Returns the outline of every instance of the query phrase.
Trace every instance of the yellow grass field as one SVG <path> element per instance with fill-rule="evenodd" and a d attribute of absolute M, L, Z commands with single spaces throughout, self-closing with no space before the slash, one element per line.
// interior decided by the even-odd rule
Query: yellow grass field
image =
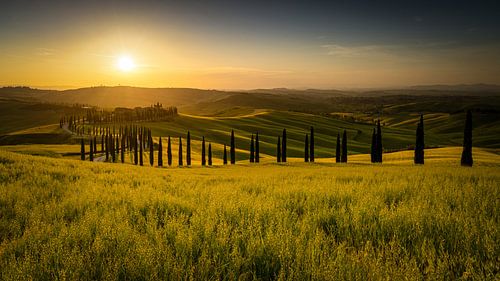
<path fill-rule="evenodd" d="M 335 164 L 329 159 L 321 159 L 315 164 L 303 163 L 297 158 L 286 164 L 275 164 L 270 160 L 258 165 L 242 164 L 201 168 L 197 162 L 190 168 L 174 168 L 138 167 L 128 164 L 94 163 L 83 161 L 26 155 L 0 150 L 0 278 L 4 280 L 73 280 L 77 279 L 134 280 L 270 280 L 330 280 L 347 279 L 364 280 L 387 279 L 395 280 L 456 279 L 494 280 L 499 278 L 500 228 L 500 156 L 494 151 L 474 149 L 475 166 L 471 168 L 459 167 L 460 148 L 426 149 L 426 166 L 413 166 L 411 152 L 386 153 L 384 164 L 368 164 L 368 155 L 352 155 L 350 164 Z"/>

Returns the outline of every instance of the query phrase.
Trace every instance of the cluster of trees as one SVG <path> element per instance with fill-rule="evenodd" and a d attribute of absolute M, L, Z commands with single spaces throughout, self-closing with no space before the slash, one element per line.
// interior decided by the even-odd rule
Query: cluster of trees
<path fill-rule="evenodd" d="M 128 150 L 133 156 L 134 165 L 143 165 L 143 152 L 149 148 L 149 162 L 153 167 L 155 150 L 154 143 L 151 133 L 151 129 L 143 127 L 129 125 L 124 127 L 120 126 L 116 133 L 114 127 L 93 127 L 89 143 L 89 160 L 94 162 L 94 155 L 99 152 L 97 148 L 98 135 L 100 132 L 101 144 L 100 153 L 105 157 L 105 161 L 117 162 L 117 155 L 120 154 L 121 163 L 125 162 L 124 153 Z M 465 166 L 472 166 L 473 162 L 472 153 L 472 115 L 468 110 L 465 125 L 463 151 L 460 163 Z M 382 163 L 383 148 L 382 143 L 382 132 L 379 120 L 372 133 L 371 158 L 371 163 Z M 422 114 L 416 130 L 416 141 L 414 159 L 414 164 L 424 164 L 424 120 Z M 347 163 L 348 158 L 347 139 L 347 133 L 344 129 L 342 139 L 339 132 L 337 136 L 335 158 L 337 163 Z M 310 126 L 310 132 L 305 134 L 304 149 L 304 162 L 315 162 L 314 127 Z M 282 134 L 278 136 L 276 155 L 276 162 L 287 162 L 287 130 L 283 129 Z M 260 163 L 259 133 L 251 134 L 249 163 Z M 212 165 L 212 144 L 208 142 L 208 153 L 207 153 L 205 137 L 203 135 L 201 147 L 201 166 Z M 229 159 L 231 164 L 236 164 L 236 147 L 234 130 L 231 130 L 230 137 Z M 191 167 L 191 134 L 188 130 L 186 140 L 186 165 Z M 162 140 L 160 136 L 158 146 L 158 155 L 157 160 L 159 168 L 163 166 L 163 149 Z M 168 136 L 167 147 L 167 160 L 168 166 L 172 166 L 172 147 L 170 135 Z M 179 137 L 178 165 L 183 167 L 184 161 L 182 143 L 182 137 Z M 81 142 L 81 159 L 86 160 L 85 143 L 82 137 Z M 223 158 L 223 164 L 228 165 L 227 147 L 224 143 Z"/>
<path fill-rule="evenodd" d="M 165 107 L 162 104 L 158 103 L 149 107 L 137 107 L 133 109 L 125 108 L 116 108 L 112 111 L 107 111 L 91 107 L 85 107 L 85 112 L 82 114 L 74 114 L 61 117 L 59 124 L 61 128 L 66 124 L 68 125 L 68 129 L 80 135 L 85 134 L 85 129 L 83 125 L 87 124 L 92 125 L 98 125 L 114 123 L 125 123 L 149 121 L 148 122 L 169 120 L 178 115 L 177 107 L 173 106 Z M 90 134 L 89 131 L 86 132 Z"/>

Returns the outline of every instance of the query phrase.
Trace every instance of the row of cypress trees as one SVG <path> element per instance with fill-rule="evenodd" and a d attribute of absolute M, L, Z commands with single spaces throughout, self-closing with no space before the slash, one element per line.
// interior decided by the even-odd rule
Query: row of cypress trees
<path fill-rule="evenodd" d="M 128 147 L 130 151 L 134 150 L 134 163 L 143 166 L 143 149 L 149 148 L 149 155 L 150 165 L 154 166 L 154 145 L 151 130 L 143 127 L 139 128 L 135 127 L 126 127 L 122 130 L 120 127 L 120 134 L 116 135 L 111 134 L 109 128 L 105 130 L 107 134 L 102 134 L 101 147 L 101 153 L 105 153 L 106 161 L 116 162 L 117 153 L 120 153 L 120 161 L 124 163 L 124 153 Z M 470 111 L 467 111 L 464 135 L 463 150 L 461 160 L 461 164 L 465 166 L 473 166 L 472 149 L 472 115 Z M 371 147 L 371 163 L 382 163 L 382 156 L 383 152 L 382 141 L 382 133 L 379 119 L 376 126 L 373 131 Z M 416 137 L 414 159 L 414 164 L 424 164 L 424 151 L 425 147 L 424 136 L 424 120 L 422 114 L 416 130 Z M 347 134 L 345 129 L 341 140 L 339 132 L 337 136 L 335 157 L 337 163 L 346 163 L 348 158 L 347 143 Z M 314 145 L 314 129 L 311 125 L 310 133 L 305 135 L 304 148 L 304 162 L 314 162 L 315 158 Z M 287 162 L 287 133 L 285 128 L 282 133 L 278 138 L 276 156 L 276 162 Z M 249 163 L 260 163 L 259 135 L 257 131 L 254 139 L 254 134 L 251 134 Z M 236 149 L 234 131 L 232 129 L 230 137 L 230 164 L 236 164 Z M 97 152 L 97 139 L 95 135 L 89 139 L 90 143 L 89 157 L 90 161 L 94 161 L 94 156 Z M 189 130 L 187 134 L 186 165 L 191 166 L 191 136 Z M 202 140 L 202 154 L 201 165 L 206 167 L 207 161 L 205 137 L 203 135 Z M 158 166 L 163 167 L 163 157 L 162 153 L 163 149 L 161 136 L 158 145 Z M 170 167 L 172 164 L 172 150 L 170 137 L 169 135 L 167 147 L 167 162 Z M 179 137 L 179 166 L 183 165 L 182 137 Z M 208 145 L 208 165 L 212 166 L 212 147 L 210 142 Z M 81 159 L 85 161 L 85 147 L 83 137 L 81 140 Z M 224 144 L 223 159 L 224 166 L 228 163 L 227 151 L 226 144 Z"/>

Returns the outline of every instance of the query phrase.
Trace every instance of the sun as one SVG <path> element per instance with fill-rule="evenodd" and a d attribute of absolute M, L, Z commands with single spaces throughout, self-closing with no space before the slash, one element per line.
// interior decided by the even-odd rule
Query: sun
<path fill-rule="evenodd" d="M 136 66 L 132 58 L 128 56 L 121 56 L 118 58 L 117 65 L 118 69 L 124 72 L 128 72 L 133 70 Z"/>

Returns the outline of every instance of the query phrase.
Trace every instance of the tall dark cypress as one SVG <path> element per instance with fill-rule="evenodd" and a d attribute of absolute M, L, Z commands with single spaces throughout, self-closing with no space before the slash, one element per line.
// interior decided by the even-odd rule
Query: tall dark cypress
<path fill-rule="evenodd" d="M 201 165 L 204 166 L 206 165 L 206 158 L 205 143 L 205 139 L 203 135 L 202 140 L 202 150 L 201 155 L 202 153 L 201 158 L 202 158 L 201 161 Z"/>
<path fill-rule="evenodd" d="M 208 148 L 208 165 L 211 166 L 212 166 L 212 154 L 211 143 L 209 143 Z"/>
<path fill-rule="evenodd" d="M 93 140 L 91 137 L 90 141 L 90 145 L 89 148 L 90 146 L 89 155 L 89 159 L 92 163 L 93 159 L 93 154 L 94 148 L 93 144 Z"/>
<path fill-rule="evenodd" d="M 116 157 L 114 140 L 113 135 L 110 135 L 110 150 L 112 162 L 115 163 L 116 161 Z"/>
<path fill-rule="evenodd" d="M 464 166 L 468 166 L 472 167 L 473 166 L 472 145 L 472 115 L 470 110 L 468 110 L 466 114 L 466 120 L 464 130 L 463 146 L 463 150 L 461 158 L 461 165 Z"/>
<path fill-rule="evenodd" d="M 253 133 L 251 137 L 250 150 L 250 163 L 254 163 L 255 158 L 254 143 L 254 137 Z"/>
<path fill-rule="evenodd" d="M 336 159 L 336 163 L 340 163 L 341 161 L 341 146 L 340 133 L 338 133 L 336 143 L 336 151 L 335 155 Z"/>
<path fill-rule="evenodd" d="M 183 166 L 183 162 L 182 147 L 182 139 L 183 138 L 179 137 L 179 145 L 178 160 L 178 164 L 179 166 Z"/>
<path fill-rule="evenodd" d="M 309 143 L 309 138 L 307 133 L 305 136 L 304 154 L 304 160 L 305 162 L 309 162 L 309 148 L 310 150 Z"/>
<path fill-rule="evenodd" d="M 372 135 L 371 148 L 371 163 L 375 163 L 376 161 L 376 152 L 377 146 L 376 141 L 377 139 L 376 130 L 374 127 Z"/>
<path fill-rule="evenodd" d="M 281 162 L 282 158 L 281 157 L 282 148 L 281 150 L 281 141 L 280 136 L 278 136 L 277 147 L 277 161 L 278 163 Z"/>
<path fill-rule="evenodd" d="M 137 165 L 138 165 L 138 146 L 137 135 L 134 135 L 134 142 L 133 140 L 134 146 L 134 164 Z"/>
<path fill-rule="evenodd" d="M 97 140 L 96 136 L 94 136 L 93 141 L 93 146 L 94 144 L 93 151 L 95 153 L 97 153 Z"/>
<path fill-rule="evenodd" d="M 172 164 L 172 158 L 171 141 L 170 136 L 168 136 L 167 151 L 167 156 L 168 166 L 171 166 Z"/>
<path fill-rule="evenodd" d="M 260 156 L 259 139 L 259 134 L 260 133 L 256 132 L 255 145 L 255 162 L 258 163 L 260 162 Z"/>
<path fill-rule="evenodd" d="M 125 136 L 122 136 L 121 139 L 121 148 L 120 152 L 121 158 L 121 163 L 124 163 L 125 161 L 125 138 L 126 140 Z"/>
<path fill-rule="evenodd" d="M 424 139 L 424 130 L 423 115 L 421 115 L 419 124 L 418 124 L 416 132 L 416 142 L 415 146 L 414 163 L 417 164 L 424 164 L 424 150 L 425 146 Z"/>
<path fill-rule="evenodd" d="M 230 157 L 231 158 L 230 160 L 231 164 L 235 164 L 236 160 L 235 147 L 235 143 L 234 130 L 232 130 L 231 133 Z"/>
<path fill-rule="evenodd" d="M 110 135 L 106 134 L 105 141 L 105 160 L 106 162 L 109 161 L 109 136 Z"/>
<path fill-rule="evenodd" d="M 162 141 L 161 136 L 159 137 L 158 154 L 158 167 L 162 167 L 163 165 L 163 158 Z"/>
<path fill-rule="evenodd" d="M 315 160 L 315 152 L 314 150 L 315 146 L 314 133 L 314 129 L 312 125 L 310 128 L 310 147 L 309 160 L 310 162 L 314 162 Z"/>
<path fill-rule="evenodd" d="M 104 153 L 104 147 L 105 143 L 104 140 L 104 134 L 102 134 L 101 137 L 101 153 Z"/>
<path fill-rule="evenodd" d="M 378 120 L 377 127 L 376 140 L 376 144 L 377 150 L 376 148 L 377 155 L 376 153 L 377 157 L 376 162 L 381 163 L 382 163 L 383 158 L 383 154 L 382 137 L 382 133 L 380 124 L 380 120 Z"/>
<path fill-rule="evenodd" d="M 348 156 L 347 143 L 347 134 L 345 129 L 344 131 L 342 141 L 342 151 L 341 162 L 346 163 L 347 163 Z"/>
<path fill-rule="evenodd" d="M 281 150 L 282 150 L 281 154 L 282 162 L 286 162 L 287 160 L 287 143 L 286 145 L 287 140 L 286 133 L 286 129 L 283 129 L 282 138 L 282 145 Z"/>
<path fill-rule="evenodd" d="M 227 165 L 227 151 L 226 144 L 224 144 L 223 160 L 223 164 L 226 165 Z"/>
<path fill-rule="evenodd" d="M 116 139 L 115 146 L 116 144 L 116 155 L 118 156 L 120 153 L 120 147 L 119 138 L 117 135 L 115 139 Z"/>
<path fill-rule="evenodd" d="M 149 149 L 149 153 L 150 155 L 149 154 L 150 165 L 153 166 L 154 164 L 154 148 L 153 141 L 152 137 L 148 137 L 149 146 L 148 144 Z"/>
<path fill-rule="evenodd" d="M 186 163 L 189 167 L 191 164 L 191 142 L 190 133 L 188 130 L 187 137 L 186 143 L 187 141 L 186 148 Z"/>
<path fill-rule="evenodd" d="M 81 139 L 80 142 L 81 143 L 80 146 L 81 146 L 80 149 L 80 159 L 85 160 L 85 144 L 83 143 L 83 139 Z"/>
<path fill-rule="evenodd" d="M 139 145 L 139 165 L 142 166 L 143 166 L 143 148 L 144 146 L 143 142 L 144 142 L 143 138 L 141 138 Z"/>

